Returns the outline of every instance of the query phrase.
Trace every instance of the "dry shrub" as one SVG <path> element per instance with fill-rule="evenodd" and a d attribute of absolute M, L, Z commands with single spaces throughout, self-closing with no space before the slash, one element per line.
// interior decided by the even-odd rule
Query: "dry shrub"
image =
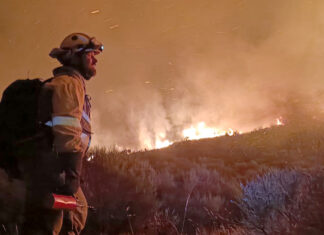
<path fill-rule="evenodd" d="M 180 224 L 181 218 L 176 214 L 174 210 L 164 209 L 166 210 L 160 210 L 155 212 L 151 219 L 148 220 L 144 228 L 141 232 L 143 234 L 147 234 L 172 235 L 176 235 L 180 234 L 180 233 L 177 227 L 177 224 Z"/>
<path fill-rule="evenodd" d="M 296 170 L 273 170 L 242 187 L 243 193 L 243 197 L 239 205 L 243 215 L 242 224 L 256 234 L 322 234 L 324 230 L 324 203 L 322 199 L 324 196 L 324 172 L 321 170 L 312 170 L 308 171 Z"/>
<path fill-rule="evenodd" d="M 93 234 L 93 232 L 108 234 L 118 234 L 124 232 L 130 232 L 138 229 L 142 227 L 144 221 L 151 217 L 154 212 L 156 207 L 155 194 L 155 189 L 153 183 L 154 172 L 145 161 L 139 161 L 127 155 L 127 152 L 119 153 L 116 151 L 108 151 L 105 149 L 94 149 L 91 153 L 95 157 L 90 161 L 85 161 L 83 171 L 84 179 L 83 188 L 89 203 L 96 208 L 95 213 L 89 213 L 88 224 L 84 233 L 87 234 Z"/>
<path fill-rule="evenodd" d="M 210 228 L 220 227 L 221 223 L 210 215 L 210 211 L 225 219 L 221 222 L 227 223 L 227 219 L 230 220 L 235 219 L 237 213 L 230 205 L 230 201 L 239 197 L 239 187 L 235 182 L 225 179 L 215 171 L 197 165 L 191 170 L 172 177 L 170 173 L 164 173 L 159 177 L 157 179 L 158 198 L 160 202 L 160 209 L 173 209 L 181 220 L 181 222 L 177 224 L 178 231 L 190 234 L 195 234 L 201 227 Z"/>
<path fill-rule="evenodd" d="M 0 168 L 0 225 L 2 225 L 2 229 L 7 229 L 11 227 L 15 227 L 16 224 L 22 223 L 23 219 L 22 215 L 24 208 L 26 188 L 23 182 L 19 180 L 15 179 L 10 179 L 4 170 Z"/>
<path fill-rule="evenodd" d="M 103 149 L 95 149 L 92 153 L 95 157 L 90 161 L 85 162 L 84 169 L 84 190 L 90 204 L 97 208 L 96 213 L 89 216 L 86 232 L 95 231 L 119 234 L 124 232 L 153 230 L 161 233 L 163 229 L 181 232 L 194 235 L 200 228 L 205 227 L 212 229 L 221 226 L 210 213 L 211 211 L 223 219 L 222 223 L 227 223 L 238 215 L 230 201 L 238 199 L 240 192 L 239 186 L 235 181 L 223 178 L 217 171 L 208 169 L 199 165 L 195 165 L 188 171 L 180 170 L 176 172 L 167 171 L 157 172 L 151 168 L 148 162 L 127 154 L 127 152 L 120 153 Z"/>

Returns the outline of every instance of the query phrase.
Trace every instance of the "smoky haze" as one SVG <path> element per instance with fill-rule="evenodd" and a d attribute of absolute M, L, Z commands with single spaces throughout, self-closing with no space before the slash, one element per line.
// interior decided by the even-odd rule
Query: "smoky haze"
<path fill-rule="evenodd" d="M 84 32 L 95 37 L 105 45 L 104 53 L 98 56 L 97 75 L 87 84 L 88 93 L 92 96 L 94 144 L 110 146 L 115 144 L 122 147 L 136 149 L 154 146 L 155 139 L 161 134 L 170 140 L 182 140 L 181 131 L 204 120 L 207 126 L 245 131 L 267 125 L 280 116 L 285 116 L 292 108 L 291 102 L 300 106 L 299 110 L 320 110 L 323 97 L 324 25 L 324 2 L 320 0 L 183 0 L 95 0 L 91 1 L 35 0 L 3 0 L 0 4 L 0 63 L 2 74 L 0 85 L 2 91 L 11 82 L 18 78 L 35 77 L 47 78 L 51 76 L 51 70 L 59 64 L 48 56 L 50 49 L 58 46 L 63 38 L 71 32 Z"/>

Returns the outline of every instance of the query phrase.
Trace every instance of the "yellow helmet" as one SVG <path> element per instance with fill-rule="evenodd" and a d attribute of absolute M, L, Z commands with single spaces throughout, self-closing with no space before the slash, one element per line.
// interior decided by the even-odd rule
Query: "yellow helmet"
<path fill-rule="evenodd" d="M 64 38 L 60 46 L 61 49 L 66 50 L 71 50 L 75 52 L 79 52 L 83 51 L 86 52 L 91 51 L 95 51 L 97 54 L 103 51 L 104 47 L 103 47 L 102 43 L 98 42 L 94 37 L 90 37 L 87 35 L 83 33 L 73 33 Z"/>
<path fill-rule="evenodd" d="M 57 59 L 63 64 L 75 55 L 75 53 L 81 52 L 85 52 L 94 51 L 95 54 L 98 54 L 103 51 L 104 47 L 102 43 L 98 42 L 94 37 L 89 37 L 88 35 L 81 33 L 73 33 L 69 35 L 61 42 L 60 48 L 53 48 L 50 53 L 49 55 L 53 58 Z"/>

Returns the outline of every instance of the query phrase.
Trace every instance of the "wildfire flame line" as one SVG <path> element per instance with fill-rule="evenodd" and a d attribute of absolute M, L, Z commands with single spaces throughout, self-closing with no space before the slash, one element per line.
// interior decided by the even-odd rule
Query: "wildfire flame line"
<path fill-rule="evenodd" d="M 183 138 L 187 140 L 196 140 L 204 138 L 211 138 L 218 137 L 226 135 L 231 136 L 235 133 L 233 129 L 229 128 L 227 130 L 211 127 L 206 126 L 206 122 L 200 122 L 195 126 L 193 126 L 193 125 L 188 128 L 183 130 L 182 133 Z M 173 144 L 173 142 L 167 139 L 166 140 L 166 135 L 164 133 L 160 133 L 156 138 L 155 144 L 155 148 L 158 149 L 167 147 Z M 275 124 L 279 126 L 284 125 L 283 119 L 284 118 L 281 117 L 277 118 Z M 241 130 L 236 133 L 242 134 Z"/>
<path fill-rule="evenodd" d="M 230 128 L 227 130 L 222 130 L 218 128 L 207 127 L 205 123 L 206 122 L 200 122 L 195 126 L 191 126 L 188 128 L 183 130 L 182 133 L 182 137 L 187 140 L 196 140 L 204 138 L 210 138 L 222 136 L 226 135 L 226 134 L 230 136 L 234 135 L 234 130 Z M 174 143 L 173 142 L 169 140 L 165 139 L 165 134 L 161 133 L 157 136 L 155 143 L 155 148 L 158 148 L 156 149 L 167 147 Z"/>

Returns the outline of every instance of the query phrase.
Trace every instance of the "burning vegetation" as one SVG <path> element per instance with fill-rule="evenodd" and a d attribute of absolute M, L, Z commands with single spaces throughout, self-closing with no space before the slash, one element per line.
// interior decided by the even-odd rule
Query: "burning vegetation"
<path fill-rule="evenodd" d="M 168 148 L 136 152 L 109 150 L 102 148 L 94 148 L 91 153 L 93 158 L 85 163 L 84 188 L 90 204 L 98 209 L 90 214 L 85 234 L 91 234 L 95 231 L 105 234 L 298 234 L 320 234 L 324 232 L 323 222 L 324 171 L 323 166 L 324 139 L 323 135 L 324 125 L 323 121 L 300 119 L 285 125 L 276 125 L 233 136 L 228 135 L 200 140 L 188 140 L 172 144 Z"/>

